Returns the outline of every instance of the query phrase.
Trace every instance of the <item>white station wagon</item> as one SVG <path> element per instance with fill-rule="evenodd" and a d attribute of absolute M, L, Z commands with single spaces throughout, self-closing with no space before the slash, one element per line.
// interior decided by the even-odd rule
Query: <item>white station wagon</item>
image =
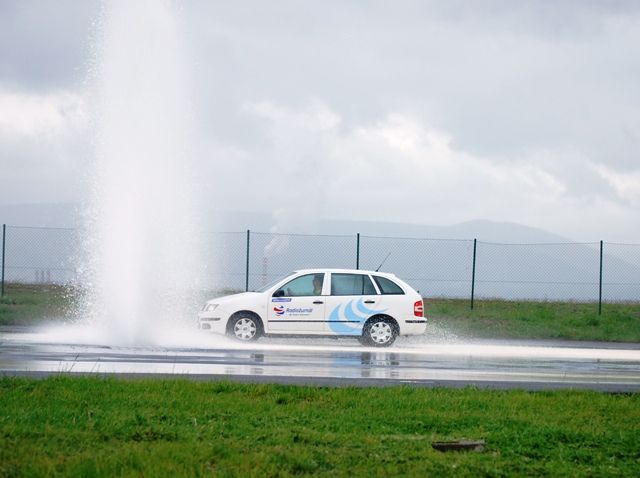
<path fill-rule="evenodd" d="M 363 345 L 382 347 L 391 345 L 398 335 L 418 335 L 425 332 L 427 320 L 424 316 L 422 298 L 415 290 L 392 274 L 371 271 L 340 269 L 310 269 L 297 271 L 255 292 L 247 292 L 221 297 L 208 301 L 198 316 L 198 325 L 200 329 L 220 334 L 226 334 L 242 341 L 253 341 L 264 335 L 348 336 L 358 338 Z"/>

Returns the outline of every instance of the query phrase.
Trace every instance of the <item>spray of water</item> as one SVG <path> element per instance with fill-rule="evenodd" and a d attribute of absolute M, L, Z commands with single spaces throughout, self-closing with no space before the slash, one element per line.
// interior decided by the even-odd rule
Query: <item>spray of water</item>
<path fill-rule="evenodd" d="M 152 343 L 157 332 L 182 320 L 193 322 L 193 292 L 198 286 L 198 221 L 193 170 L 189 151 L 192 116 L 189 95 L 191 90 L 177 15 L 168 3 L 154 0 L 141 0 L 134 2 L 111 2 L 105 5 L 96 41 L 94 122 L 95 128 L 95 154 L 92 178 L 92 197 L 87 213 L 86 257 L 88 294 L 83 312 L 93 324 L 105 330 L 105 340 L 126 344 Z"/>

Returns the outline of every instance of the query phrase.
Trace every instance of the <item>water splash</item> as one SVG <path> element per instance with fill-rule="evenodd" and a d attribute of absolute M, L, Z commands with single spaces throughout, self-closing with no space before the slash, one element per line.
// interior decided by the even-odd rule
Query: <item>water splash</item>
<path fill-rule="evenodd" d="M 90 321 L 108 331 L 104 341 L 128 344 L 151 343 L 159 330 L 166 326 L 193 319 L 193 292 L 198 286 L 199 255 L 196 189 L 190 151 L 192 127 L 191 89 L 178 17 L 169 3 L 153 0 L 105 3 L 102 20 L 98 25 L 94 89 L 95 161 L 91 183 L 92 197 L 86 213 L 86 255 L 88 292 L 83 311 Z"/>

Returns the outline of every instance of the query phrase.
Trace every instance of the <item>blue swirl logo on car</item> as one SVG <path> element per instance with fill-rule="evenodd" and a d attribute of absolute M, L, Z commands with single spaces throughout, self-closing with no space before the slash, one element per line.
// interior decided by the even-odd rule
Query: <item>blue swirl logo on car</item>
<path fill-rule="evenodd" d="M 357 301 L 353 300 L 335 307 L 330 314 L 329 319 L 329 323 L 331 330 L 337 334 L 344 335 L 360 335 L 364 324 L 367 319 L 373 315 L 385 312 L 387 309 L 370 309 L 364 305 L 364 301 L 362 298 Z"/>
<path fill-rule="evenodd" d="M 285 314 L 285 307 L 283 306 L 275 306 L 273 309 L 274 313 L 275 311 L 276 316 L 281 316 Z"/>

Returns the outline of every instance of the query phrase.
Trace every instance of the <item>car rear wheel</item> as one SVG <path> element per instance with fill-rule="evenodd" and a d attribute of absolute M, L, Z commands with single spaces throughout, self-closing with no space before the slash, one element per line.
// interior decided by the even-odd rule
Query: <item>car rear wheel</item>
<path fill-rule="evenodd" d="M 387 318 L 382 317 L 380 318 L 374 318 L 367 323 L 363 331 L 362 342 L 368 345 L 376 347 L 386 347 L 393 344 L 397 336 L 397 326 L 393 321 Z"/>
<path fill-rule="evenodd" d="M 240 315 L 232 319 L 228 331 L 229 335 L 241 341 L 253 341 L 258 339 L 261 334 L 261 325 L 256 317 L 249 315 Z"/>

